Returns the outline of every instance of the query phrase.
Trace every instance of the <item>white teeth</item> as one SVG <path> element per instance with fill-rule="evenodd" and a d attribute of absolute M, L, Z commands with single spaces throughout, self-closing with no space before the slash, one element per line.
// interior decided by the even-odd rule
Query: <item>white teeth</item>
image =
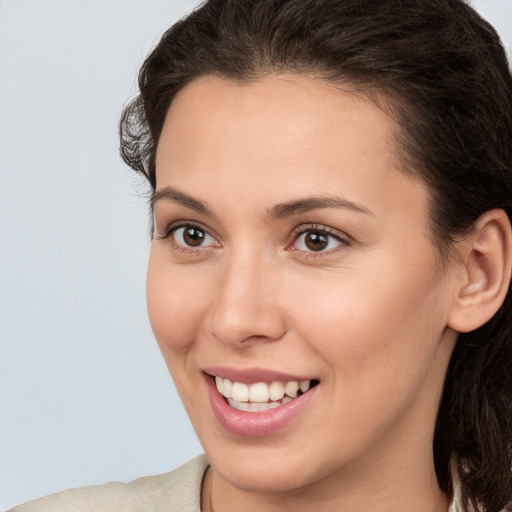
<path fill-rule="evenodd" d="M 269 409 L 273 407 L 278 407 L 279 405 L 280 404 L 274 403 L 260 403 L 254 402 L 256 403 L 249 402 L 249 412 L 262 412 Z"/>
<path fill-rule="evenodd" d="M 248 402 L 249 400 L 249 389 L 247 385 L 239 382 L 234 382 L 232 388 L 232 397 L 235 401 L 242 402 Z"/>
<path fill-rule="evenodd" d="M 258 403 L 246 402 L 239 402 L 232 399 L 228 399 L 229 405 L 235 409 L 247 412 L 262 412 L 271 409 L 279 407 L 281 404 L 277 402 Z M 286 404 L 285 400 L 290 401 L 293 399 L 287 397 L 282 401 Z"/>
<path fill-rule="evenodd" d="M 270 400 L 275 401 L 280 400 L 284 395 L 284 387 L 282 383 L 280 382 L 272 382 L 269 388 L 269 396 Z"/>
<path fill-rule="evenodd" d="M 239 402 L 232 399 L 228 399 L 228 404 L 229 402 L 230 406 L 238 410 L 245 411 L 249 412 L 249 405 L 251 405 L 247 402 Z"/>
<path fill-rule="evenodd" d="M 305 392 L 309 390 L 310 386 L 310 381 L 308 380 L 304 381 L 301 381 L 299 387 L 301 392 L 305 393 Z"/>
<path fill-rule="evenodd" d="M 284 389 L 285 392 L 289 397 L 294 398 L 296 397 L 299 389 L 299 383 L 295 381 L 293 381 L 287 383 Z"/>
<path fill-rule="evenodd" d="M 264 383 L 257 383 L 251 385 L 249 389 L 249 402 L 259 402 L 261 403 L 269 401 L 269 391 L 268 386 Z"/>
<path fill-rule="evenodd" d="M 261 382 L 249 385 L 239 382 L 233 382 L 228 379 L 224 379 L 220 377 L 215 377 L 215 381 L 218 391 L 227 399 L 229 404 L 235 409 L 252 412 L 258 412 L 278 407 L 284 403 L 287 403 L 298 396 L 300 390 L 303 394 L 310 389 L 311 381 L 293 381 L 285 382 L 275 381 L 269 384 Z"/>
<path fill-rule="evenodd" d="M 216 385 L 219 392 L 220 393 L 222 394 L 223 392 L 223 379 L 217 376 L 215 378 Z"/>
<path fill-rule="evenodd" d="M 223 389 L 221 393 L 222 394 L 227 398 L 232 398 L 232 393 L 233 384 L 230 380 L 226 379 L 223 379 Z"/>

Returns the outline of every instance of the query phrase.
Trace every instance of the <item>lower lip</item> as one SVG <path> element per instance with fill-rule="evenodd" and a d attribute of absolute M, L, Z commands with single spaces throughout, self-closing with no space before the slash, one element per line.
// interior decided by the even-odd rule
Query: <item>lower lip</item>
<path fill-rule="evenodd" d="M 240 411 L 229 406 L 225 399 L 218 391 L 212 377 L 206 376 L 207 387 L 210 400 L 215 415 L 221 426 L 227 431 L 235 435 L 247 437 L 256 437 L 267 436 L 278 432 L 284 429 L 298 416 L 302 413 L 316 392 L 317 386 L 290 402 L 280 405 L 279 407 L 260 412 L 252 412 Z"/>

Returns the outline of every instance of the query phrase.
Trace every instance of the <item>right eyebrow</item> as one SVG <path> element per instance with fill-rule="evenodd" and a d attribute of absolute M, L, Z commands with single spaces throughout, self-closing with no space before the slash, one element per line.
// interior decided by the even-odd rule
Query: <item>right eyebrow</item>
<path fill-rule="evenodd" d="M 156 191 L 151 199 L 151 208 L 154 209 L 154 205 L 159 201 L 166 199 L 197 212 L 208 216 L 212 216 L 212 213 L 206 205 L 206 204 L 172 187 L 168 186 Z"/>

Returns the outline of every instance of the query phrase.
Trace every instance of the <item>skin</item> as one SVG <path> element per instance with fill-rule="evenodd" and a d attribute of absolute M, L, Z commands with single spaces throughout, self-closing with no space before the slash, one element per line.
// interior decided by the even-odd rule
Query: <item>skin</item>
<path fill-rule="evenodd" d="M 147 293 L 150 320 L 157 340 L 192 423 L 211 464 L 203 486 L 203 511 L 311 511 L 313 506 L 322 511 L 448 511 L 449 500 L 438 488 L 433 464 L 432 443 L 435 418 L 446 370 L 457 336 L 449 325 L 463 272 L 455 265 L 441 265 L 430 235 L 427 214 L 428 192 L 423 182 L 402 172 L 394 142 L 395 122 L 371 102 L 319 80 L 300 75 L 270 75 L 255 82 L 239 84 L 212 77 L 199 78 L 181 90 L 170 107 L 157 150 L 157 194 L 169 186 L 204 205 L 208 214 L 177 198 L 161 197 L 154 204 L 155 231 L 148 270 Z M 202 369 L 207 366 L 268 369 L 318 378 L 320 383 L 306 410 L 281 432 L 260 438 L 243 438 L 224 431 L 213 415 Z M 277 205 L 314 196 L 344 199 L 360 208 L 333 206 L 272 217 L 268 214 Z M 202 226 L 207 235 L 202 246 L 189 247 L 180 230 L 172 228 L 181 222 Z M 312 252 L 304 243 L 304 230 L 330 232 L 327 250 Z"/>

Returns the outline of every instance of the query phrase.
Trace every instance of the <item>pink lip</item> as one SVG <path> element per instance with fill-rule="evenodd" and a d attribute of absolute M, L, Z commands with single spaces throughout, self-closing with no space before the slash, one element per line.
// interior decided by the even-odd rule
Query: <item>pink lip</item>
<path fill-rule="evenodd" d="M 278 432 L 285 428 L 304 411 L 316 393 L 319 386 L 312 388 L 307 392 L 291 401 L 276 408 L 260 412 L 250 412 L 240 411 L 230 407 L 223 396 L 218 392 L 214 380 L 209 376 L 205 374 L 205 379 L 209 396 L 213 411 L 220 425 L 228 432 L 235 435 L 247 437 L 255 437 L 268 436 Z M 284 379 L 273 379 L 287 381 L 288 380 L 288 376 Z M 289 380 L 299 380 L 293 378 Z M 256 382 L 262 382 L 261 379 Z"/>
<path fill-rule="evenodd" d="M 217 376 L 222 378 L 226 378 L 233 382 L 239 382 L 247 384 L 259 383 L 260 382 L 270 383 L 275 381 L 279 381 L 283 382 L 312 380 L 311 377 L 300 376 L 282 373 L 270 370 L 254 368 L 246 369 L 238 369 L 223 367 L 207 367 L 202 370 L 210 376 Z"/>

